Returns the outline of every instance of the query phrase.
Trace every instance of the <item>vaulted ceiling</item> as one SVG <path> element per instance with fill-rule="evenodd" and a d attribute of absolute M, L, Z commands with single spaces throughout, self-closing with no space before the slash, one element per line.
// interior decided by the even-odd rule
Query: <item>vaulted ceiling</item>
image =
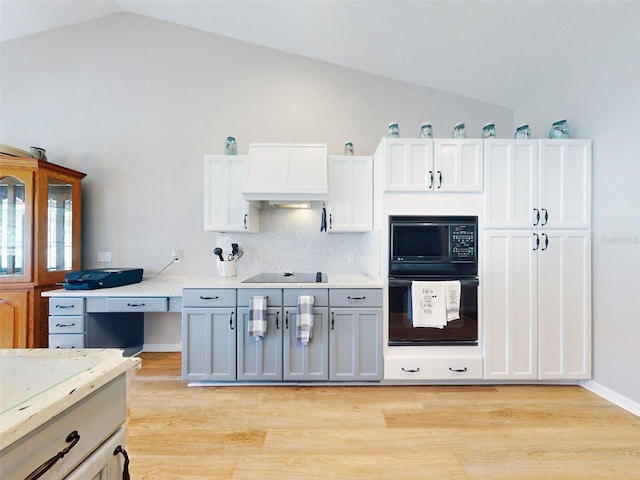
<path fill-rule="evenodd" d="M 637 30 L 640 43 L 640 1 L 528 1 L 524 0 L 492 1 L 312 0 L 287 1 L 197 0 L 0 0 L 1 41 L 5 41 L 121 12 L 130 12 L 237 39 L 263 46 L 403 81 L 510 107 L 539 86 L 551 82 L 558 71 L 591 54 L 623 31 L 630 28 Z"/>

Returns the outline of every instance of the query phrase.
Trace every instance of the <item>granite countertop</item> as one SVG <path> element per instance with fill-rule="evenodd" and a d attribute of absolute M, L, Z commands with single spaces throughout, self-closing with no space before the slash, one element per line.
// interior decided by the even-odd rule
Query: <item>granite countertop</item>
<path fill-rule="evenodd" d="M 73 350 L 33 349 L 0 349 L 0 449 L 0 451 L 44 424 L 91 393 L 122 374 L 140 368 L 141 359 L 134 357 L 123 357 L 120 349 L 77 349 Z"/>
<path fill-rule="evenodd" d="M 60 289 L 43 292 L 42 296 L 101 297 L 109 296 L 132 297 L 138 296 L 157 297 L 182 297 L 182 288 L 383 288 L 383 283 L 365 274 L 359 273 L 328 273 L 328 283 L 242 283 L 243 280 L 252 276 L 257 272 L 250 274 L 224 278 L 213 276 L 161 276 L 149 279 L 144 279 L 139 283 L 124 286 L 92 290 L 70 290 Z"/>

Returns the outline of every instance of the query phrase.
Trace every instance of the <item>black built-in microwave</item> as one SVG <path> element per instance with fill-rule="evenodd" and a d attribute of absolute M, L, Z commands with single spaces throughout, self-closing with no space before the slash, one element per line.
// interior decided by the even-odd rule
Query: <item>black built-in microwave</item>
<path fill-rule="evenodd" d="M 477 216 L 389 216 L 390 232 L 389 277 L 404 276 L 476 276 L 478 271 L 477 253 L 478 249 L 477 229 L 478 221 Z"/>

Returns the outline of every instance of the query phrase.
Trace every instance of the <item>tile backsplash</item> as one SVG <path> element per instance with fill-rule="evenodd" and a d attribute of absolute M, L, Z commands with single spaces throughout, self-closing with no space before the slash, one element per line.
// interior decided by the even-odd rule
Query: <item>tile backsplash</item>
<path fill-rule="evenodd" d="M 283 209 L 264 207 L 260 212 L 260 233 L 255 234 L 243 233 L 212 233 L 211 251 L 218 245 L 228 254 L 231 250 L 231 243 L 238 243 L 244 254 L 236 263 L 237 269 L 239 275 L 261 272 L 282 272 L 286 271 L 307 272 L 360 272 L 379 277 L 379 236 L 378 232 L 354 233 L 330 233 L 320 231 L 321 215 L 321 208 L 301 209 Z M 215 270 L 215 257 L 211 253 L 211 268 Z M 354 254 L 354 263 L 348 263 L 349 253 Z"/>

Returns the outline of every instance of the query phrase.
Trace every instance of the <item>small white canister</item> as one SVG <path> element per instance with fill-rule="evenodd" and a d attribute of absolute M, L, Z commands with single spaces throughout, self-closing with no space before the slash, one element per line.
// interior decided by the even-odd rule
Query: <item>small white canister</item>
<path fill-rule="evenodd" d="M 237 276 L 237 271 L 235 263 L 233 260 L 229 261 L 221 261 L 220 259 L 216 259 L 217 272 L 219 277 L 233 277 Z"/>

